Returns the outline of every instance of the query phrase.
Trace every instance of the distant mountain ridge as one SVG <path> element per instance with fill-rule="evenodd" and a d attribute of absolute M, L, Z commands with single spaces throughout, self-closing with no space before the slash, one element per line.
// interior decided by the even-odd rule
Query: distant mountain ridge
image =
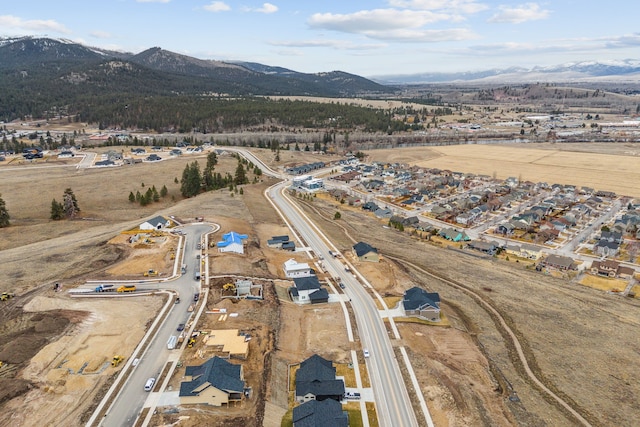
<path fill-rule="evenodd" d="M 492 83 L 569 82 L 624 81 L 640 83 L 640 60 L 632 59 L 621 61 L 582 61 L 550 66 L 538 66 L 530 68 L 514 67 L 503 69 L 495 69 L 476 71 L 446 73 L 442 72 L 370 76 L 372 80 L 382 84 L 395 85 L 434 83 L 455 83 L 459 82 Z"/>
<path fill-rule="evenodd" d="M 53 79 L 52 84 L 58 81 L 78 83 L 77 75 L 94 76 L 80 81 L 87 86 L 97 79 L 104 83 L 98 72 L 107 68 L 97 66 L 102 62 L 117 60 L 134 64 L 154 72 L 154 80 L 165 80 L 166 93 L 194 94 L 215 92 L 236 95 L 303 95 L 335 97 L 340 96 L 355 96 L 368 93 L 389 93 L 390 88 L 362 77 L 341 72 L 310 74 L 252 63 L 228 62 L 200 59 L 172 52 L 155 47 L 136 54 L 112 51 L 85 46 L 68 40 L 31 37 L 0 39 L 0 71 L 10 77 L 12 73 L 20 73 L 24 80 L 25 76 Z M 142 79 L 137 89 L 143 93 L 146 85 Z M 143 79 L 148 74 L 141 70 L 137 77 Z M 117 86 L 117 81 L 111 81 L 108 86 Z M 117 79 L 121 74 L 111 74 L 112 78 Z M 127 90 L 136 90 L 134 86 Z"/>

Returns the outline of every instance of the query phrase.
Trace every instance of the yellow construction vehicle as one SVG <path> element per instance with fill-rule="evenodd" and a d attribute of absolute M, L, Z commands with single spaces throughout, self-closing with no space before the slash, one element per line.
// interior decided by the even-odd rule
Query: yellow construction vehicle
<path fill-rule="evenodd" d="M 159 274 L 159 272 L 153 269 L 150 269 L 144 273 L 144 276 L 147 277 L 158 276 Z"/>
<path fill-rule="evenodd" d="M 0 295 L 0 301 L 6 301 L 14 297 L 14 293 L 4 292 Z"/>
<path fill-rule="evenodd" d="M 136 286 L 134 285 L 124 285 L 119 287 L 118 286 L 117 291 L 118 293 L 129 292 L 135 292 L 136 290 Z"/>
<path fill-rule="evenodd" d="M 191 337 L 188 342 L 188 348 L 192 348 L 193 346 L 196 342 L 196 341 L 195 337 Z"/>
<path fill-rule="evenodd" d="M 124 357 L 122 356 L 117 355 L 115 356 L 114 356 L 111 362 L 111 366 L 116 367 L 124 360 Z"/>
<path fill-rule="evenodd" d="M 228 290 L 235 291 L 236 287 L 235 284 L 231 283 L 227 283 L 223 285 L 223 290 Z"/>

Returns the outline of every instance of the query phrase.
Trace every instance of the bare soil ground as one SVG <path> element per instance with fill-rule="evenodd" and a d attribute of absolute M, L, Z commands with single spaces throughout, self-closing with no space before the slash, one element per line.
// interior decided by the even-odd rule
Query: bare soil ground
<path fill-rule="evenodd" d="M 482 294 L 507 320 L 518 336 L 536 373 L 554 390 L 569 401 L 595 425 L 622 425 L 631 426 L 640 413 L 631 402 L 640 392 L 637 372 L 627 368 L 635 360 L 640 349 L 635 339 L 640 323 L 636 314 L 639 307 L 637 300 L 622 298 L 534 272 L 503 261 L 484 259 L 442 249 L 399 232 L 384 229 L 379 221 L 368 215 L 341 207 L 342 220 L 332 221 L 337 206 L 319 200 L 313 203 L 312 215 L 316 208 L 324 215 L 319 221 L 334 240 L 347 247 L 355 240 L 371 242 L 385 254 L 392 255 L 416 264 L 427 270 L 464 284 Z M 484 309 L 466 294 L 416 270 L 405 268 L 415 283 L 440 293 L 444 303 L 454 308 L 455 314 L 446 313 L 468 336 L 478 343 L 491 368 L 493 380 L 499 382 L 505 394 L 496 393 L 493 407 L 500 408 L 499 402 L 504 402 L 519 425 L 571 425 L 575 422 L 550 403 L 523 377 L 521 367 L 513 358 L 513 350 L 497 330 L 494 322 Z M 518 402 L 506 400 L 510 385 L 520 398 Z M 496 422 L 506 416 L 501 410 L 486 415 Z M 429 357 L 415 362 L 424 364 L 433 370 Z M 429 383 L 428 377 L 421 377 L 423 388 Z M 478 395 L 476 401 L 480 402 L 485 398 Z M 479 351 L 471 346 L 468 351 Z M 347 239 L 344 230 L 352 237 Z"/>
<path fill-rule="evenodd" d="M 570 144 L 521 144 L 499 145 L 462 145 L 382 150 L 372 150 L 367 152 L 372 161 L 399 162 L 426 167 L 444 169 L 488 175 L 503 179 L 512 176 L 525 180 L 537 182 L 557 183 L 591 187 L 600 190 L 613 191 L 621 195 L 640 197 L 640 191 L 637 185 L 640 180 L 640 174 L 638 170 L 640 150 L 635 145 L 626 143 L 610 144 Z"/>
<path fill-rule="evenodd" d="M 130 354 L 143 336 L 149 321 L 160 307 L 161 299 L 153 297 L 119 300 L 105 298 L 95 299 L 73 299 L 63 294 L 51 292 L 39 293 L 20 309 L 2 310 L 2 340 L 4 344 L 0 352 L 0 359 L 8 363 L 1 371 L 3 388 L 0 397 L 3 409 L 0 413 L 0 424 L 16 426 L 50 425 L 52 419 L 57 425 L 79 426 L 84 413 L 91 408 L 95 399 L 102 394 L 121 368 L 110 367 L 112 356 Z"/>

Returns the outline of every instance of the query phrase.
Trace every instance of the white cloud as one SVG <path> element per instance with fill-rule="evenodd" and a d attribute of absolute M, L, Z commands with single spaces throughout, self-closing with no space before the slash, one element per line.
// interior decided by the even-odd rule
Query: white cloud
<path fill-rule="evenodd" d="M 107 39 L 112 37 L 111 33 L 103 31 L 96 30 L 89 33 L 93 37 L 101 39 Z"/>
<path fill-rule="evenodd" d="M 475 0 L 389 0 L 388 2 L 391 7 L 403 8 L 415 10 L 433 10 L 454 11 L 459 13 L 470 14 L 476 13 L 488 9 L 487 5 L 479 3 Z"/>
<path fill-rule="evenodd" d="M 344 14 L 318 13 L 311 16 L 308 21 L 309 26 L 316 29 L 324 29 L 353 34 L 359 34 L 374 39 L 401 42 L 426 42 L 466 40 L 476 38 L 475 34 L 470 30 L 462 28 L 438 29 L 424 28 L 430 24 L 445 21 L 457 21 L 459 16 L 442 13 L 436 13 L 425 10 L 418 11 L 391 9 L 377 9 L 360 11 L 350 14 Z"/>
<path fill-rule="evenodd" d="M 549 15 L 550 11 L 548 10 L 541 9 L 539 5 L 535 3 L 527 3 L 516 7 L 502 6 L 499 7 L 499 12 L 492 16 L 488 21 L 494 23 L 510 23 L 517 24 L 535 20 L 546 19 Z"/>
<path fill-rule="evenodd" d="M 172 0 L 135 0 L 139 3 L 168 3 Z"/>
<path fill-rule="evenodd" d="M 361 44 L 353 43 L 341 40 L 331 39 L 318 39 L 314 40 L 286 41 L 268 41 L 269 45 L 296 48 L 320 47 L 318 48 L 328 47 L 343 50 L 372 50 L 382 48 L 388 46 L 385 44 Z"/>
<path fill-rule="evenodd" d="M 208 5 L 203 6 L 203 10 L 204 9 L 210 12 L 220 12 L 227 11 L 231 10 L 231 7 L 225 3 L 221 1 L 214 1 Z"/>
<path fill-rule="evenodd" d="M 277 6 L 270 3 L 265 3 L 261 6 L 263 7 L 257 8 L 244 7 L 241 9 L 245 12 L 254 12 L 268 14 L 274 13 L 278 11 L 279 9 Z"/>
<path fill-rule="evenodd" d="M 0 27 L 6 32 L 8 31 L 6 30 L 30 34 L 35 33 L 41 33 L 52 32 L 65 34 L 69 34 L 72 32 L 62 24 L 61 24 L 53 20 L 27 20 L 11 15 L 0 16 Z"/>
<path fill-rule="evenodd" d="M 351 33 L 380 32 L 392 30 L 399 30 L 405 28 L 418 28 L 427 24 L 452 19 L 451 15 L 443 14 L 438 14 L 428 11 L 415 11 L 391 9 L 377 9 L 373 10 L 364 10 L 349 14 L 316 13 L 309 18 L 308 23 L 312 28 L 318 28 Z"/>

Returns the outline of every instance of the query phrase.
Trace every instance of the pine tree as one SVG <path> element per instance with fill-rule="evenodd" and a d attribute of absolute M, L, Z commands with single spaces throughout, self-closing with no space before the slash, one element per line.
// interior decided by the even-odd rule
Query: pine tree
<path fill-rule="evenodd" d="M 217 155 L 214 151 L 207 155 L 207 159 L 206 170 L 211 170 L 212 172 L 218 162 Z"/>
<path fill-rule="evenodd" d="M 167 188 L 164 184 L 160 191 L 160 195 L 162 198 L 166 197 L 168 193 L 168 189 Z"/>
<path fill-rule="evenodd" d="M 130 203 L 131 202 L 132 203 L 136 201 L 136 198 L 133 192 L 131 190 L 128 198 Z"/>
<path fill-rule="evenodd" d="M 8 227 L 10 224 L 10 216 L 6 208 L 6 205 L 0 194 L 0 228 Z"/>
<path fill-rule="evenodd" d="M 202 180 L 198 162 L 195 161 L 190 164 L 186 165 L 184 170 L 181 182 L 181 192 L 184 197 L 191 197 L 195 196 L 200 192 Z"/>
<path fill-rule="evenodd" d="M 65 215 L 64 206 L 60 203 L 53 199 L 51 205 L 51 212 L 50 219 L 55 220 L 59 220 L 63 219 Z"/>
<path fill-rule="evenodd" d="M 75 218 L 76 214 L 81 210 L 78 205 L 77 200 L 71 188 L 67 188 L 63 195 L 63 205 L 65 214 L 67 218 Z"/>
<path fill-rule="evenodd" d="M 236 185 L 240 185 L 245 184 L 247 183 L 247 179 L 244 167 L 241 161 L 238 161 L 238 164 L 235 172 L 235 176 L 234 181 Z"/>

